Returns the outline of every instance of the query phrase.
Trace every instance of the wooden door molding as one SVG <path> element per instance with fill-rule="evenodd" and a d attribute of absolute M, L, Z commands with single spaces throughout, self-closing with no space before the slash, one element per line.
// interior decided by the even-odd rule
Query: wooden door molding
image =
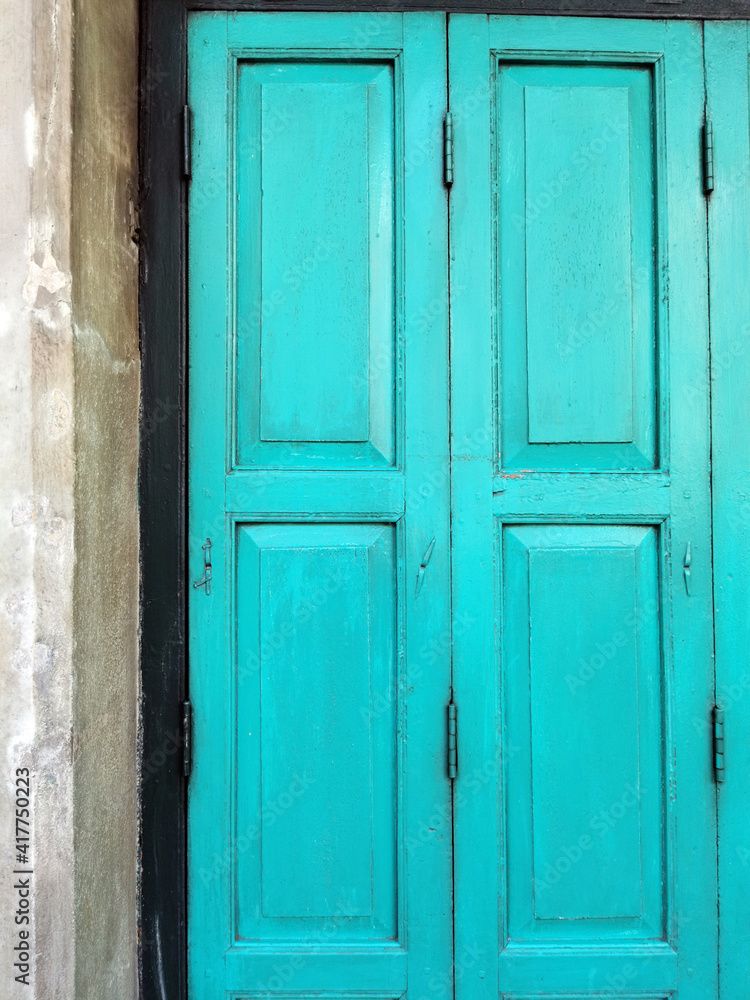
<path fill-rule="evenodd" d="M 292 11 L 338 11 L 359 12 L 440 11 L 459 13 L 511 14 L 528 16 L 541 15 L 555 15 L 657 19 L 697 19 L 727 20 L 748 18 L 750 10 L 749 0 L 534 0 L 525 4 L 519 0 L 476 0 L 468 3 L 445 3 L 437 0 L 360 0 L 270 0 L 173 0 L 174 5 L 190 10 L 257 11 L 277 12 Z M 156 4 L 160 0 L 149 0 Z"/>
<path fill-rule="evenodd" d="M 141 735 L 141 837 L 140 841 L 139 958 L 140 993 L 144 1000 L 167 997 L 180 1000 L 186 997 L 186 791 L 182 765 L 182 738 L 180 706 L 186 692 L 185 564 L 186 378 L 185 333 L 185 192 L 181 174 L 180 115 L 185 99 L 186 69 L 186 10 L 180 3 L 149 0 L 141 8 L 140 109 L 140 277 L 139 318 L 142 366 L 142 422 L 140 439 L 142 694 Z"/>
<path fill-rule="evenodd" d="M 705 26 L 707 102 L 718 139 L 716 184 L 708 205 L 711 337 L 713 544 L 715 619 L 716 703 L 725 710 L 726 747 L 729 751 L 726 776 L 718 791 L 720 970 L 721 995 L 730 998 L 747 992 L 746 934 L 750 893 L 750 857 L 747 834 L 747 804 L 750 791 L 750 744 L 746 737 L 750 723 L 750 674 L 746 666 L 750 627 L 747 610 L 750 593 L 750 578 L 747 567 L 750 533 L 747 506 L 747 474 L 750 449 L 750 421 L 746 388 L 750 374 L 749 334 L 750 288 L 745 277 L 750 249 L 750 193 L 747 183 L 750 129 L 747 97 L 750 87 L 747 25 L 726 23 Z"/>

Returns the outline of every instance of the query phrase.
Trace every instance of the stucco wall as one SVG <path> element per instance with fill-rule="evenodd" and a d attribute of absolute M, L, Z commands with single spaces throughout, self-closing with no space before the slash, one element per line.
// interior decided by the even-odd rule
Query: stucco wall
<path fill-rule="evenodd" d="M 137 249 L 131 237 L 137 175 L 137 22 L 135 1 L 102 4 L 101 0 L 75 0 L 72 219 L 73 314 L 75 345 L 76 554 L 73 615 L 75 641 L 74 766 L 76 937 L 76 1000 L 135 997 L 137 986 L 136 937 L 136 758 L 138 558 L 137 481 L 139 376 L 137 298 Z"/>
<path fill-rule="evenodd" d="M 0 662 L 2 777 L 0 789 L 0 997 L 127 998 L 136 996 L 136 764 L 138 576 L 136 471 L 138 398 L 137 253 L 130 236 L 130 197 L 136 178 L 137 28 L 135 0 L 106 4 L 96 0 L 6 0 L 0 10 L 0 391 Z M 15 878 L 15 770 L 27 766 L 32 777 L 31 924 L 15 923 L 25 876 Z M 14 982 L 19 931 L 30 930 L 31 987 Z"/>

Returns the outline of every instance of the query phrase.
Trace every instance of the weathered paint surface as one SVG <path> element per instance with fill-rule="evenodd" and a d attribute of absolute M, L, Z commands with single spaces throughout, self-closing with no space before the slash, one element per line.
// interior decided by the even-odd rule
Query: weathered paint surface
<path fill-rule="evenodd" d="M 709 339 L 707 229 L 699 143 L 705 104 L 703 29 L 698 24 L 464 17 L 449 20 L 450 104 L 456 125 L 451 213 L 451 296 L 431 317 L 451 312 L 451 358 L 432 356 L 432 422 L 442 419 L 441 373 L 451 376 L 451 479 L 430 480 L 430 498 L 451 500 L 453 687 L 462 727 L 454 805 L 453 882 L 436 887 L 454 897 L 456 989 L 465 998 L 625 994 L 698 1000 L 718 994 L 716 799 L 709 724 L 714 697 L 710 474 Z M 366 48 L 342 67 L 333 58 L 346 16 L 192 18 L 190 87 L 196 118 L 191 206 L 190 559 L 200 577 L 204 535 L 212 539 L 213 587 L 190 592 L 191 695 L 196 707 L 196 768 L 190 787 L 190 971 L 194 992 L 345 990 L 401 991 L 405 969 L 382 961 L 377 931 L 401 943 L 415 940 L 396 920 L 403 894 L 413 912 L 431 898 L 392 834 L 402 805 L 399 761 L 415 759 L 412 715 L 399 725 L 400 699 L 391 697 L 363 729 L 357 712 L 378 688 L 393 690 L 393 647 L 412 665 L 398 613 L 419 624 L 424 580 L 437 598 L 448 580 L 426 571 L 432 549 L 425 532 L 413 603 L 400 589 L 401 547 L 407 570 L 426 511 L 411 484 L 410 427 L 431 369 L 410 367 L 415 348 L 408 308 L 401 355 L 388 345 L 401 276 L 391 237 L 406 234 L 406 299 L 419 298 L 424 274 L 409 270 L 411 131 L 405 114 L 403 232 L 389 194 L 401 175 L 400 149 L 388 139 L 401 111 L 387 61 L 369 66 Z M 410 54 L 384 16 L 373 34 L 408 67 Z M 287 979 L 277 971 L 282 941 L 295 951 Z M 421 82 L 426 91 L 441 69 L 434 59 Z M 429 790 L 435 771 L 408 769 Z M 401 958 L 413 987 L 410 944 Z M 336 952 L 343 940 L 368 954 Z M 434 163 L 424 156 L 425 194 Z M 294 172 L 307 153 L 315 167 Z M 384 292 L 373 310 L 372 287 Z"/>
<path fill-rule="evenodd" d="M 473 612 L 479 624 L 454 643 L 454 683 L 461 721 L 460 757 L 471 776 L 497 762 L 496 781 L 486 781 L 455 815 L 456 954 L 478 944 L 484 959 L 457 981 L 458 999 L 617 994 L 702 1000 L 717 993 L 715 793 L 709 727 L 713 694 L 710 503 L 706 209 L 700 172 L 704 93 L 702 30 L 699 24 L 466 16 L 449 20 L 451 107 L 463 122 L 456 130 L 455 181 L 451 194 L 452 277 L 453 613 Z M 497 854 L 491 867 L 477 844 L 477 830 Z M 491 430 L 481 447 L 466 444 L 488 420 Z M 689 545 L 690 593 L 682 574 Z"/>
<path fill-rule="evenodd" d="M 446 96 L 445 17 L 439 14 L 318 15 L 217 15 L 193 15 L 189 35 L 189 86 L 194 125 L 190 236 L 190 342 L 189 555 L 192 580 L 204 574 L 203 544 L 211 538 L 212 586 L 190 589 L 190 695 L 195 707 L 195 747 L 189 814 L 189 983 L 193 1000 L 282 988 L 302 996 L 332 991 L 381 997 L 424 996 L 451 977 L 450 790 L 446 767 L 445 730 L 450 668 L 447 321 L 447 205 L 442 182 L 441 147 Z M 227 88 L 227 63 L 243 53 L 229 76 L 237 83 Z M 226 295 L 228 275 L 237 292 L 235 302 Z"/>
<path fill-rule="evenodd" d="M 136 137 L 136 4 L 101 5 L 53 0 L 32 4 L 11 1 L 0 13 L 0 75 L 3 94 L 0 161 L 0 426 L 0 687 L 4 693 L 0 727 L 0 864 L 3 868 L 0 933 L 0 991 L 4 997 L 135 997 L 136 909 L 137 516 L 135 481 L 138 399 L 135 247 L 131 244 L 127 184 L 134 182 Z M 6 875 L 12 870 L 13 778 L 16 767 L 29 767 L 32 780 L 31 986 L 14 983 L 12 971 L 18 926 L 10 919 L 18 899 Z M 74 15 L 77 30 L 75 63 L 72 42 Z"/>
<path fill-rule="evenodd" d="M 0 678 L 5 702 L 0 724 L 3 770 L 0 831 L 4 864 L 10 839 L 11 768 L 30 765 L 35 787 L 34 987 L 17 987 L 19 997 L 133 997 L 135 993 L 135 844 L 136 550 L 134 465 L 137 410 L 134 301 L 135 253 L 129 239 L 128 181 L 133 173 L 135 39 L 133 6 L 79 3 L 76 66 L 71 55 L 71 4 L 63 2 L 20 3 L 9 0 L 0 17 L 0 74 L 3 94 L 0 247 L 1 451 L 0 520 Z M 736 207 L 747 164 L 747 122 L 733 98 L 747 92 L 747 41 L 744 27 L 718 26 L 708 33 L 707 62 L 717 123 L 718 187 L 710 207 L 714 321 L 714 383 L 721 406 L 715 407 L 715 521 L 721 542 L 717 550 L 718 696 L 727 706 L 730 755 L 720 817 L 728 845 L 720 870 L 725 908 L 724 994 L 732 1000 L 747 991 L 744 911 L 749 850 L 744 842 L 745 723 L 744 623 L 746 603 L 744 567 L 747 443 L 740 432 L 747 385 L 743 305 L 738 296 L 746 269 L 739 261 L 747 252 L 746 207 Z M 593 479 L 580 491 L 554 492 L 551 481 L 530 477 L 524 464 L 493 483 L 519 483 L 513 500 L 528 505 L 552 496 L 566 515 L 601 500 L 603 520 L 612 519 L 628 486 L 616 475 L 607 502 Z M 484 971 L 480 945 L 460 946 L 456 965 L 467 979 Z M 467 432 L 467 459 L 473 458 L 487 431 L 479 419 Z M 357 544 L 368 552 L 389 545 L 358 526 Z M 434 562 L 422 577 L 421 602 L 445 568 Z M 10 969 L 13 940 L 2 923 L 0 961 Z M 649 531 L 636 527 L 631 549 L 641 559 Z M 700 588 L 701 554 L 697 547 L 691 557 L 691 578 Z M 429 530 L 408 558 L 421 568 Z M 301 782 L 278 794 L 296 800 L 309 789 Z M 460 639 L 476 622 L 460 617 L 453 635 Z M 720 250 L 731 228 L 734 265 Z M 619 992 L 629 984 L 622 970 L 610 985 Z M 544 574 L 528 592 L 544 598 Z M 492 774 L 493 762 L 477 776 L 480 789 Z M 388 723 L 390 701 L 385 697 L 378 715 Z M 680 551 L 675 562 L 679 583 L 686 556 Z M 430 305 L 440 314 L 447 302 L 439 294 Z M 483 92 L 466 94 L 465 114 Z M 325 265 L 327 248 L 322 244 L 314 263 Z M 173 401 L 164 401 L 165 420 L 174 413 Z M 446 819 L 442 809 L 434 814 L 438 830 Z M 723 171 L 731 161 L 740 168 L 728 177 Z M 75 102 L 69 90 L 73 76 L 78 83 Z M 650 508 L 632 507 L 642 521 Z M 656 492 L 668 486 L 653 476 Z M 703 400 L 706 382 L 694 385 Z M 521 528 L 512 542 L 526 543 Z M 696 54 L 693 38 L 683 52 Z M 463 388 L 476 390 L 474 375 Z"/>

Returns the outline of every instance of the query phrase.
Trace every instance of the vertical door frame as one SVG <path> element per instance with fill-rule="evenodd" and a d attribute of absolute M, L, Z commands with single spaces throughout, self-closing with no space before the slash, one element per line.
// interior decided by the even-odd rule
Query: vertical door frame
<path fill-rule="evenodd" d="M 707 113 L 712 120 L 715 139 L 715 187 L 707 202 L 711 346 L 711 396 L 713 545 L 716 704 L 725 710 L 725 780 L 718 787 L 719 983 L 720 995 L 728 1000 L 749 995 L 750 977 L 747 967 L 747 900 L 750 896 L 750 838 L 747 831 L 747 806 L 750 798 L 750 679 L 747 652 L 750 642 L 750 575 L 747 564 L 750 553 L 750 398 L 746 389 L 750 379 L 750 211 L 750 79 L 748 60 L 750 53 L 750 24 L 721 23 L 704 25 L 704 49 Z"/>
<path fill-rule="evenodd" d="M 474 0 L 467 4 L 434 0 L 292 0 L 141 0 L 141 48 L 138 99 L 140 110 L 140 187 L 139 191 L 140 279 L 139 326 L 142 367 L 142 399 L 140 440 L 142 693 L 141 704 L 139 928 L 140 995 L 145 1000 L 185 1000 L 187 995 L 186 874 L 186 785 L 182 765 L 181 703 L 187 695 L 186 562 L 186 433 L 187 364 L 186 257 L 187 220 L 182 151 L 182 113 L 187 91 L 187 16 L 189 10 L 386 11 L 427 10 L 462 13 L 592 16 L 716 20 L 750 19 L 750 0 L 685 0 L 667 10 L 646 0 L 509 0 Z M 729 319 L 741 303 L 750 311 L 749 293 L 737 280 L 736 257 L 728 244 L 711 247 L 713 335 L 714 486 L 726 491 L 713 505 L 716 542 L 717 686 L 729 692 L 742 683 L 748 626 L 744 612 L 750 600 L 750 575 L 741 572 L 750 554 L 750 528 L 736 508 L 750 457 L 750 420 L 740 425 L 736 413 L 746 412 L 745 387 L 750 379 L 750 358 L 741 355 L 729 366 L 719 362 L 732 347 Z M 742 797 L 750 776 L 750 743 L 742 747 L 740 736 L 750 725 L 750 698 L 737 699 L 728 717 L 729 759 L 720 826 L 727 838 L 738 838 L 742 825 Z M 709 207 L 709 222 L 717 230 L 726 215 L 719 186 L 722 148 L 747 151 L 747 131 L 721 137 L 715 126 L 730 115 L 731 93 L 718 86 L 712 94 L 717 154 L 717 187 Z M 747 899 L 750 892 L 750 845 L 737 842 L 720 861 L 720 885 L 727 898 Z M 742 926 L 731 920 L 721 927 L 723 964 L 728 1000 L 740 994 L 737 962 L 741 963 Z M 748 195 L 739 183 L 734 188 L 744 199 L 731 236 L 748 253 Z M 747 88 L 747 51 L 742 60 L 733 49 L 734 77 Z M 717 25 L 708 32 L 717 45 L 732 34 L 739 26 Z M 734 447 L 723 451 L 717 434 L 733 433 Z M 732 612 L 743 627 L 731 636 Z M 727 319 L 724 336 L 717 320 Z"/>

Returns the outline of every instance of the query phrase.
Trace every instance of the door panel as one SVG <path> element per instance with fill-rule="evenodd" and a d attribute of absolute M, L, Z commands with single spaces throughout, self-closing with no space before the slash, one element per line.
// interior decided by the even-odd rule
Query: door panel
<path fill-rule="evenodd" d="M 653 468 L 656 461 L 656 410 L 655 359 L 657 324 L 653 251 L 657 204 L 654 198 L 654 140 L 656 80 L 652 64 L 624 66 L 615 62 L 573 66 L 563 62 L 515 62 L 499 61 L 494 82 L 498 140 L 492 157 L 498 185 L 501 336 L 499 377 L 502 463 L 505 468 Z"/>
<path fill-rule="evenodd" d="M 579 524 L 509 526 L 503 532 L 504 636 L 501 683 L 506 693 L 506 740 L 522 749 L 507 773 L 503 811 L 513 814 L 506 841 L 509 937 L 516 941 L 563 940 L 572 942 L 601 937 L 624 939 L 661 937 L 665 927 L 663 890 L 666 799 L 662 778 L 663 706 L 662 662 L 666 659 L 659 638 L 659 568 L 657 531 L 653 528 Z"/>
<path fill-rule="evenodd" d="M 705 212 L 698 154 L 703 114 L 702 32 L 699 25 L 466 15 L 449 19 L 450 100 L 455 122 L 455 177 L 451 195 L 451 321 L 453 569 L 453 615 L 473 612 L 476 625 L 454 636 L 454 681 L 462 734 L 455 823 L 456 951 L 472 945 L 483 957 L 455 983 L 459 998 L 633 995 L 703 1000 L 716 994 L 715 802 L 709 745 L 696 734 L 695 719 L 710 721 L 713 678 L 709 485 Z"/>
<path fill-rule="evenodd" d="M 448 495 L 447 206 L 441 178 L 442 119 L 446 103 L 445 20 L 441 15 L 247 14 L 190 14 L 189 88 L 193 119 L 193 173 L 190 190 L 190 539 L 193 579 L 202 576 L 201 546 L 210 538 L 211 588 L 190 590 L 190 693 L 195 715 L 195 761 L 189 789 L 189 991 L 193 999 L 261 995 L 394 998 L 427 995 L 430 978 L 450 979 L 452 938 L 450 787 L 445 775 L 444 708 L 450 681 L 449 499 Z M 432 542 L 429 568 L 418 591 L 414 580 Z"/>
<path fill-rule="evenodd" d="M 240 326 L 237 342 L 237 463 L 241 466 L 388 467 L 396 462 L 396 352 L 398 336 L 394 290 L 397 256 L 403 244 L 402 183 L 395 184 L 394 166 L 403 118 L 402 97 L 395 92 L 395 62 L 363 58 L 356 60 L 257 59 L 239 61 L 237 86 L 238 276 L 237 286 Z M 314 169 L 300 171 L 303 162 L 314 164 Z"/>
<path fill-rule="evenodd" d="M 238 693 L 238 738 L 235 777 L 238 831 L 247 831 L 248 848 L 237 852 L 237 933 L 244 940 L 285 938 L 304 941 L 335 926 L 339 938 L 385 940 L 397 938 L 398 895 L 397 862 L 398 802 L 397 732 L 399 723 L 396 536 L 393 525 L 287 525 L 242 526 L 239 530 L 237 567 Z M 382 695 L 376 711 L 372 696 Z"/>

